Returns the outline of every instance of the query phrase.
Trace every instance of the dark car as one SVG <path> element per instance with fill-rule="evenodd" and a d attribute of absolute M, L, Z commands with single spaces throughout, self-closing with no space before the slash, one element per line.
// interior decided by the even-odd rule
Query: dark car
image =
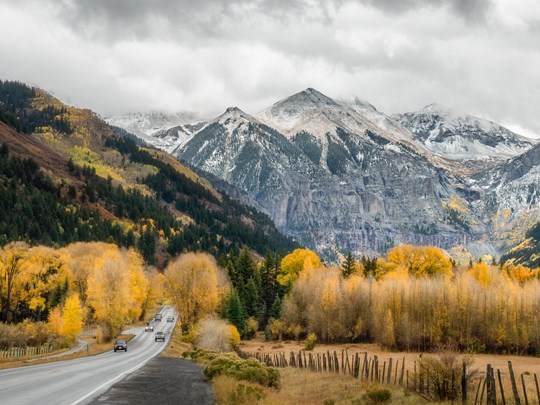
<path fill-rule="evenodd" d="M 145 327 L 145 332 L 150 332 L 154 331 L 154 326 L 149 323 L 147 323 Z"/>
<path fill-rule="evenodd" d="M 155 333 L 155 340 L 156 342 L 160 340 L 164 342 L 165 340 L 165 336 L 164 332 L 159 331 Z"/>
<path fill-rule="evenodd" d="M 115 341 L 114 346 L 114 352 L 115 352 L 119 350 L 125 350 L 123 351 L 127 352 L 127 343 L 125 340 L 119 339 Z"/>
<path fill-rule="evenodd" d="M 167 318 L 167 322 L 174 322 L 174 317 L 172 316 L 168 316 Z"/>
<path fill-rule="evenodd" d="M 162 314 L 156 314 L 155 319 L 155 321 L 161 321 L 162 319 Z"/>

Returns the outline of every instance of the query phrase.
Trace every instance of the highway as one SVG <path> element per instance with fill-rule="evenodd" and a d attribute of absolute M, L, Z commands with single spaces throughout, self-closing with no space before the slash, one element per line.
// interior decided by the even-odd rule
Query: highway
<path fill-rule="evenodd" d="M 144 327 L 132 328 L 131 332 L 137 336 L 129 342 L 127 352 L 120 351 L 116 352 L 112 351 L 113 343 L 110 351 L 99 355 L 33 366 L 22 367 L 0 371 L 0 404 L 19 405 L 32 404 L 49 405 L 76 405 L 89 403 L 116 383 L 141 367 L 165 348 L 170 338 L 175 322 L 166 322 L 167 316 L 176 316 L 173 310 L 167 306 L 161 311 L 163 318 L 161 322 L 152 321 L 155 328 L 154 332 L 159 331 L 166 332 L 166 342 L 155 342 L 153 332 L 144 332 Z"/>

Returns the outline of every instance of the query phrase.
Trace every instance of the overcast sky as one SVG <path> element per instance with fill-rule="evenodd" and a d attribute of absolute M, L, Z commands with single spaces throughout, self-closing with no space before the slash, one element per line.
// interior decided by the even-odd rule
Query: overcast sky
<path fill-rule="evenodd" d="M 23 81 L 46 89 L 67 103 L 92 109 L 105 116 L 136 111 L 198 111 L 204 116 L 213 116 L 234 105 L 252 114 L 287 96 L 311 86 L 334 98 L 359 96 L 386 113 L 412 111 L 434 102 L 494 120 L 526 135 L 540 134 L 540 0 L 256 0 L 0 0 L 0 78 Z"/>

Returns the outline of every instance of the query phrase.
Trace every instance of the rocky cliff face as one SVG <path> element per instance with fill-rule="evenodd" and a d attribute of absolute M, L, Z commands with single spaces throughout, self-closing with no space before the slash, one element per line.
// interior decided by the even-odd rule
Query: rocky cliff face
<path fill-rule="evenodd" d="M 399 243 L 431 244 L 447 247 L 453 246 L 485 231 L 478 225 L 467 201 L 466 186 L 460 178 L 446 172 L 428 159 L 423 149 L 415 146 L 409 133 L 396 123 L 395 130 L 385 130 L 352 108 L 334 101 L 311 88 L 285 100 L 254 116 L 248 115 L 236 108 L 231 108 L 194 135 L 176 154 L 179 158 L 228 182 L 242 190 L 271 216 L 279 227 L 305 244 L 321 251 L 338 249 L 359 252 L 379 252 Z"/>
<path fill-rule="evenodd" d="M 230 184 L 239 197 L 269 214 L 279 228 L 305 245 L 317 249 L 328 257 L 338 250 L 360 253 L 383 252 L 398 243 L 428 244 L 446 248 L 462 245 L 477 256 L 486 252 L 497 256 L 508 243 L 509 235 L 523 236 L 528 223 L 540 215 L 535 209 L 536 195 L 535 181 L 539 169 L 534 165 L 537 149 L 506 162 L 503 158 L 515 155 L 532 147 L 531 142 L 495 124 L 469 116 L 459 116 L 434 105 L 419 112 L 399 116 L 399 121 L 380 112 L 370 104 L 359 99 L 345 102 L 336 101 L 313 89 L 307 89 L 273 105 L 257 114 L 249 115 L 237 108 L 230 108 L 216 119 L 188 130 L 173 128 L 164 137 L 171 138 L 176 130 L 175 147 L 167 147 L 178 158 Z M 479 175 L 477 170 L 488 166 L 496 168 Z M 463 161 L 467 162 L 467 170 L 463 170 Z"/>
<path fill-rule="evenodd" d="M 476 209 L 484 223 L 488 225 L 492 232 L 492 236 L 502 251 L 517 244 L 523 237 L 527 230 L 533 227 L 540 220 L 540 145 L 537 145 L 524 153 L 507 161 L 493 169 L 483 173 L 476 184 L 483 191 L 483 198 L 476 205 Z"/>

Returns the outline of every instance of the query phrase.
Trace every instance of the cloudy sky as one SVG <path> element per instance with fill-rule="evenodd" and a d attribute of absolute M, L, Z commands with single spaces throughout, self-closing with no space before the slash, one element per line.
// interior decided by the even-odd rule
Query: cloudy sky
<path fill-rule="evenodd" d="M 263 0 L 0 0 L 0 79 L 19 80 L 44 88 L 68 103 L 90 108 L 105 116 L 133 111 L 197 111 L 206 116 L 213 116 L 232 104 L 252 113 L 307 87 L 313 87 L 334 98 L 359 96 L 387 113 L 412 111 L 434 102 L 494 120 L 529 135 L 540 134 L 540 0 Z"/>

